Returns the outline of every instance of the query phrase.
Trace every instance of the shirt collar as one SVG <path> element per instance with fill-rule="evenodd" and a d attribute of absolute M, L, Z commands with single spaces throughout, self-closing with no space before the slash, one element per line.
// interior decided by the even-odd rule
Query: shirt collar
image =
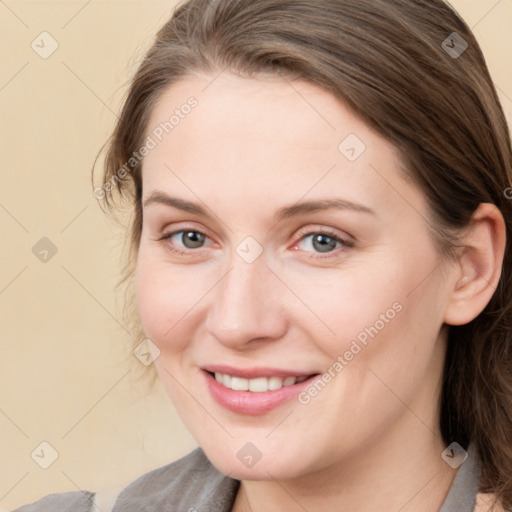
<path fill-rule="evenodd" d="M 475 443 L 470 443 L 467 452 L 467 457 L 459 468 L 457 472 L 456 476 L 442 505 L 439 512 L 474 512 L 481 476 L 481 471 Z"/>

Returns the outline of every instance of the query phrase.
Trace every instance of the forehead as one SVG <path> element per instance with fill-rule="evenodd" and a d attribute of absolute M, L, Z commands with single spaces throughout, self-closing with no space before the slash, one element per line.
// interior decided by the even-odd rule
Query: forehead
<path fill-rule="evenodd" d="M 300 80 L 291 81 L 280 77 L 243 78 L 224 72 L 217 76 L 201 75 L 190 76 L 171 86 L 163 93 L 155 105 L 147 128 L 148 132 L 169 120 L 175 112 L 179 114 L 181 109 L 188 111 L 186 104 L 192 97 L 198 102 L 190 113 L 173 120 L 172 137 L 167 137 L 180 142 L 180 134 L 188 128 L 193 129 L 197 138 L 205 141 L 214 139 L 223 146 L 229 146 L 232 140 L 223 136 L 236 134 L 237 140 L 245 135 L 247 144 L 261 140 L 286 150 L 287 145 L 292 144 L 295 151 L 300 150 L 294 145 L 298 140 L 309 142 L 304 149 L 336 150 L 341 136 L 353 132 L 358 132 L 363 137 L 368 137 L 369 128 L 343 104 L 326 90 L 314 84 Z"/>
<path fill-rule="evenodd" d="M 225 72 L 218 76 L 202 75 L 188 77 L 168 88 L 154 106 L 145 134 L 154 139 L 160 138 L 143 162 L 143 187 L 147 193 L 155 188 L 176 191 L 190 199 L 197 199 L 197 195 L 246 207 L 249 196 L 257 198 L 252 207 L 262 209 L 261 197 L 266 197 L 269 202 L 291 203 L 307 195 L 309 199 L 340 194 L 348 201 L 374 203 L 371 207 L 389 205 L 396 194 L 406 196 L 412 192 L 410 184 L 401 179 L 400 162 L 396 149 L 372 130 L 345 105 L 326 90 L 305 81 L 288 81 L 279 77 L 241 78 Z M 421 194 L 415 201 L 422 201 Z"/>

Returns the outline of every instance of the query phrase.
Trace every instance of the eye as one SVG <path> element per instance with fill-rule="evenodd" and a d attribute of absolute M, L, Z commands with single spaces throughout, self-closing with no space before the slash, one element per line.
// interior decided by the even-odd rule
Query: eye
<path fill-rule="evenodd" d="M 172 242 L 166 244 L 169 249 L 180 254 L 184 254 L 189 250 L 200 249 L 203 245 L 206 239 L 208 239 L 207 235 L 195 229 L 182 229 L 166 234 L 158 240 L 163 241 L 167 241 Z M 177 244 L 178 248 L 175 248 Z"/>
<path fill-rule="evenodd" d="M 354 246 L 354 243 L 327 229 L 312 231 L 302 235 L 296 246 L 303 245 L 300 248 L 306 252 L 314 252 L 327 255 L 325 256 L 314 256 L 321 258 L 331 257 L 338 254 L 339 250 L 344 250 Z M 207 235 L 195 229 L 181 229 L 166 234 L 158 240 L 166 243 L 166 247 L 173 252 L 183 255 L 195 250 L 201 249 L 209 238 Z"/>
<path fill-rule="evenodd" d="M 297 245 L 298 246 L 302 245 L 302 250 L 309 252 L 316 252 L 326 254 L 328 255 L 319 257 L 330 257 L 338 253 L 339 249 L 343 250 L 347 248 L 353 247 L 354 243 L 331 231 L 325 229 L 320 231 L 310 232 L 302 236 Z M 312 249 L 313 251 L 307 250 Z"/>

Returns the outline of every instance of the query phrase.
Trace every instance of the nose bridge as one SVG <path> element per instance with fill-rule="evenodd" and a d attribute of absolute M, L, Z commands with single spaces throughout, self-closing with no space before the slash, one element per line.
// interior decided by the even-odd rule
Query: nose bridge
<path fill-rule="evenodd" d="M 234 252 L 228 271 L 215 288 L 212 301 L 212 305 L 208 312 L 207 325 L 208 331 L 224 344 L 242 345 L 254 339 L 277 337 L 281 335 L 285 326 L 284 312 L 278 305 L 274 291 L 278 287 L 275 282 L 275 277 L 267 266 L 266 260 L 262 254 L 254 261 L 250 263 Z"/>

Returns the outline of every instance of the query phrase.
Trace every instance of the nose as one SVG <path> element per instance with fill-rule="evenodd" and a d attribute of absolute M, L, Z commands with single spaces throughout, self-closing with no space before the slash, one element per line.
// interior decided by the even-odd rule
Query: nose
<path fill-rule="evenodd" d="M 206 330 L 221 343 L 232 349 L 241 350 L 253 345 L 251 341 L 272 341 L 283 336 L 287 328 L 287 320 L 284 305 L 280 300 L 283 296 L 282 284 L 268 267 L 265 259 L 262 255 L 254 262 L 248 263 L 235 254 L 231 263 L 231 267 L 214 289 L 211 300 L 212 304 L 208 312 L 206 322 Z"/>

